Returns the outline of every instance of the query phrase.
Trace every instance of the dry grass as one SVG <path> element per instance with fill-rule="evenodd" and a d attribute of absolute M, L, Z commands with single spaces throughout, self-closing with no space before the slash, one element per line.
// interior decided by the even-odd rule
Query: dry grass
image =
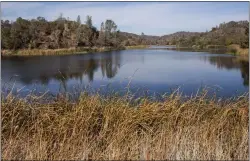
<path fill-rule="evenodd" d="M 113 160 L 120 159 L 142 160 L 155 159 L 192 160 L 196 159 L 207 160 L 225 160 L 230 159 L 245 160 L 249 160 L 248 147 L 248 96 L 242 96 L 234 99 L 221 101 L 213 99 L 207 99 L 204 94 L 185 100 L 179 94 L 166 96 L 165 101 L 159 102 L 141 98 L 139 102 L 135 103 L 128 100 L 126 96 L 122 97 L 113 96 L 103 98 L 97 94 L 94 96 L 82 95 L 77 102 L 70 102 L 66 99 L 62 98 L 46 103 L 40 103 L 40 98 L 26 99 L 19 99 L 9 95 L 6 100 L 2 100 L 2 159 L 20 159 L 25 160 L 52 159 L 59 160 L 64 159 L 68 160 L 97 159 Z"/>
<path fill-rule="evenodd" d="M 144 49 L 149 47 L 149 45 L 137 45 L 135 46 L 127 46 L 124 48 L 129 49 Z"/>
<path fill-rule="evenodd" d="M 76 53 L 81 51 L 79 49 L 71 48 L 66 49 L 66 48 L 64 49 L 25 49 L 15 50 L 17 51 L 13 50 L 3 50 L 2 53 L 3 56 L 26 56 L 43 55 L 58 55 L 71 54 Z M 80 52 L 85 53 L 86 53 L 86 50 L 83 50 Z"/>
<path fill-rule="evenodd" d="M 230 53 L 237 55 L 243 56 L 247 56 L 248 58 L 249 53 L 249 49 L 244 49 L 239 46 L 240 45 L 233 44 L 229 46 L 228 49 Z"/>
<path fill-rule="evenodd" d="M 102 52 L 116 50 L 120 50 L 124 48 L 118 48 L 120 49 L 109 47 L 91 47 L 93 48 L 86 47 L 82 47 L 80 48 L 71 48 L 53 49 L 29 49 L 11 50 L 2 50 L 1 54 L 4 56 L 28 56 L 45 55 L 63 55 L 80 54 L 84 54 L 92 52 Z"/>

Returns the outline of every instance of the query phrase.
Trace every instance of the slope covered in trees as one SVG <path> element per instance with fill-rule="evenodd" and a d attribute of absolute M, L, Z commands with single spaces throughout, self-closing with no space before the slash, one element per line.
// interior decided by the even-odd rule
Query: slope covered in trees
<path fill-rule="evenodd" d="M 149 45 L 176 45 L 182 47 L 194 47 L 202 49 L 203 48 L 207 48 L 211 46 L 228 46 L 232 44 L 237 44 L 241 46 L 243 48 L 248 48 L 249 46 L 249 22 L 247 21 L 242 21 L 234 22 L 236 21 L 231 21 L 227 23 L 222 23 L 218 26 L 214 27 L 209 31 L 205 32 L 188 32 L 182 31 L 167 35 L 161 36 L 145 36 L 144 34 L 140 35 L 137 35 L 128 33 L 124 33 L 124 34 L 127 38 L 127 42 L 132 42 L 132 45 L 144 44 Z M 144 41 L 137 41 L 141 39 Z"/>
<path fill-rule="evenodd" d="M 218 26 L 212 28 L 211 31 L 203 32 L 178 32 L 173 34 L 167 35 L 160 37 L 159 42 L 159 44 L 165 45 L 168 44 L 184 47 L 208 48 L 210 46 L 228 46 L 232 44 L 237 44 L 241 46 L 243 48 L 248 48 L 249 46 L 249 32 L 248 34 L 249 28 L 249 22 L 247 21 L 241 21 L 237 22 L 233 21 L 231 21 L 227 23 L 222 23 Z"/>
<path fill-rule="evenodd" d="M 14 50 L 21 49 L 53 49 L 66 48 L 89 47 L 97 46 L 98 47 L 106 46 L 111 47 L 118 48 L 126 46 L 145 45 L 175 45 L 181 47 L 190 47 L 202 49 L 211 47 L 212 46 L 227 46 L 233 44 L 237 44 L 241 46 L 241 48 L 248 48 L 249 26 L 249 21 L 244 21 L 223 23 L 211 29 L 211 31 L 203 32 L 187 32 L 183 31 L 163 36 L 150 36 L 143 33 L 140 35 L 124 32 L 120 32 L 115 22 L 111 20 L 107 20 L 100 25 L 100 29 L 98 29 L 92 25 L 92 17 L 87 15 L 85 23 L 81 23 L 80 15 L 74 21 L 67 19 L 61 15 L 54 21 L 48 21 L 42 17 L 38 17 L 37 19 L 27 20 L 20 17 L 13 22 L 6 20 L 1 22 L 1 30 L 2 36 L 1 40 L 2 49 L 10 49 Z"/>
<path fill-rule="evenodd" d="M 73 48 L 77 47 L 86 46 L 92 47 L 93 46 L 107 46 L 118 47 L 122 44 L 119 40 L 119 31 L 117 31 L 117 26 L 113 20 L 107 20 L 101 24 L 101 28 L 99 32 L 92 24 L 92 20 L 91 16 L 87 16 L 85 24 L 82 24 L 80 20 L 80 16 L 77 17 L 77 21 L 73 21 L 65 19 L 61 16 L 57 20 L 53 21 L 48 21 L 42 17 L 38 17 L 37 19 L 27 20 L 20 17 L 14 22 L 11 22 L 7 20 L 1 21 L 2 43 L 2 49 L 24 49 L 28 48 L 31 49 L 35 48 L 46 49 Z"/>

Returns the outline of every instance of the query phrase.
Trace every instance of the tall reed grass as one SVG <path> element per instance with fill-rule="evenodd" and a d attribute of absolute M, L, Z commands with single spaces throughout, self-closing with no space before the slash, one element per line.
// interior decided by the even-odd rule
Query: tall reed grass
<path fill-rule="evenodd" d="M 128 96 L 118 96 L 112 95 L 105 97 L 98 94 L 90 96 L 84 92 L 77 101 L 72 102 L 63 97 L 58 97 L 45 103 L 41 103 L 41 97 L 30 96 L 22 99 L 9 95 L 1 101 L 2 138 L 2 159 L 12 159 L 33 160 L 48 159 L 59 160 L 63 159 L 70 160 L 96 159 L 115 160 L 120 159 L 143 160 L 155 159 L 156 160 L 166 159 L 181 160 L 185 159 L 190 160 L 194 160 L 198 159 L 205 160 L 226 160 L 230 159 L 241 160 L 245 160 L 249 159 L 248 146 L 248 94 L 235 98 L 224 100 L 215 99 L 206 97 L 206 92 L 187 99 L 183 99 L 182 95 L 178 93 L 174 93 L 165 97 L 163 101 L 153 101 L 147 98 L 141 98 L 131 101 Z"/>
<path fill-rule="evenodd" d="M 142 49 L 149 48 L 150 45 L 135 45 L 133 46 L 127 46 L 124 48 L 129 49 Z"/>
<path fill-rule="evenodd" d="M 29 49 L 11 50 L 2 50 L 1 54 L 4 56 L 31 56 L 44 55 L 48 56 L 49 55 L 63 55 L 80 54 L 84 54 L 94 52 L 101 52 L 117 50 L 122 50 L 126 48 L 122 47 L 117 48 L 111 47 L 81 47 L 79 48 L 71 48 L 53 49 Z"/>
<path fill-rule="evenodd" d="M 249 53 L 249 49 L 248 48 L 246 49 L 241 48 L 240 45 L 234 44 L 228 46 L 228 51 L 232 54 L 242 56 L 248 57 Z"/>

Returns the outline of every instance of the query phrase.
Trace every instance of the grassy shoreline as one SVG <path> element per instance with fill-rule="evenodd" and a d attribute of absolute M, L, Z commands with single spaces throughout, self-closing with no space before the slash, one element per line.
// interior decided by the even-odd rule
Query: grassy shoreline
<path fill-rule="evenodd" d="M 248 57 L 249 55 L 249 49 L 247 49 L 249 48 L 245 49 L 242 48 L 238 45 L 233 44 L 228 46 L 228 50 L 230 53 L 235 55 Z"/>
<path fill-rule="evenodd" d="M 188 47 L 183 47 L 177 46 L 176 49 L 181 50 L 186 50 L 203 51 L 216 51 L 214 52 L 220 51 L 225 52 L 232 55 L 239 56 L 248 57 L 249 53 L 249 49 L 248 48 L 244 49 L 239 46 L 241 45 L 233 44 L 228 46 L 218 45 L 208 45 L 204 48 L 200 48 L 200 47 L 195 45 Z"/>
<path fill-rule="evenodd" d="M 121 50 L 125 48 L 119 48 L 103 47 L 99 48 L 95 47 L 92 48 L 71 48 L 53 49 L 31 49 L 13 50 L 3 50 L 2 52 L 2 56 L 28 56 L 45 55 L 65 55 L 80 54 L 84 54 L 94 52 L 104 52 L 106 51 Z"/>
<path fill-rule="evenodd" d="M 95 52 L 102 52 L 120 50 L 140 49 L 144 49 L 149 47 L 149 45 L 138 45 L 136 46 L 127 46 L 118 48 L 106 47 L 96 47 L 88 48 L 90 47 L 78 48 L 72 48 L 52 49 L 31 49 L 11 50 L 2 50 L 1 53 L 2 56 L 24 56 L 53 55 L 64 55 L 81 54 L 85 54 Z M 235 44 L 228 46 L 224 49 L 230 54 L 238 56 L 248 57 L 249 53 L 249 49 L 243 49 L 238 46 L 240 45 L 236 45 Z M 210 51 L 214 50 L 216 51 L 221 49 L 219 48 L 215 48 L 211 45 L 205 49 L 199 49 L 195 47 L 178 47 L 177 45 L 176 49 L 181 50 L 191 49 L 199 51 L 206 51 L 210 50 Z"/>
<path fill-rule="evenodd" d="M 127 46 L 124 48 L 129 49 L 142 49 L 149 48 L 150 45 L 136 45 L 134 46 Z"/>
<path fill-rule="evenodd" d="M 102 52 L 119 50 L 134 49 L 140 49 L 149 47 L 144 45 L 141 45 L 137 46 L 129 46 L 116 48 L 110 47 L 96 47 L 88 48 L 90 47 L 78 48 L 71 48 L 53 49 L 30 49 L 12 50 L 2 50 L 1 55 L 4 56 L 27 56 L 46 55 L 64 55 L 79 54 L 83 54 L 95 52 Z"/>
<path fill-rule="evenodd" d="M 1 102 L 2 118 L 2 158 L 6 159 L 45 160 L 43 159 L 56 160 L 64 159 L 69 160 L 98 159 L 99 160 L 119 160 L 117 159 L 146 160 L 152 159 L 161 160 L 165 159 L 176 160 L 198 160 L 249 160 L 248 147 L 248 96 L 244 96 L 229 100 L 220 101 L 211 99 L 206 99 L 205 94 L 194 97 L 184 101 L 181 99 L 181 95 L 167 95 L 165 101 L 160 102 L 143 99 L 137 104 L 133 104 L 125 97 L 112 96 L 104 98 L 97 94 L 93 96 L 83 95 L 75 102 L 70 102 L 64 98 L 59 98 L 54 101 L 46 103 L 39 103 L 40 98 L 26 99 L 22 99 L 11 96 Z"/>

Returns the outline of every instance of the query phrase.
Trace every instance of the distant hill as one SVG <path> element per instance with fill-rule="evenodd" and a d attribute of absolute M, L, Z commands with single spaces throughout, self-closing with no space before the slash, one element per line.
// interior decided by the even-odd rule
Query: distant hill
<path fill-rule="evenodd" d="M 126 46 L 133 45 L 157 45 L 158 43 L 158 39 L 159 41 L 160 36 L 143 35 L 139 35 L 131 33 L 125 32 L 121 32 L 120 35 L 124 45 Z"/>
<path fill-rule="evenodd" d="M 244 48 L 248 48 L 248 35 L 249 37 L 248 30 L 249 22 L 247 21 L 241 21 L 235 22 L 236 21 L 231 21 L 227 23 L 222 23 L 218 26 L 214 27 L 209 31 L 205 32 L 190 32 L 182 31 L 162 36 L 153 36 L 143 35 L 145 36 L 124 32 L 120 33 L 124 36 L 123 40 L 127 43 L 124 44 L 129 45 L 136 45 L 140 44 L 153 45 L 174 45 L 186 47 L 190 47 L 194 46 L 198 48 L 201 48 L 218 45 L 221 46 L 227 46 L 232 44 L 236 44 L 240 45 Z"/>
<path fill-rule="evenodd" d="M 203 34 L 200 32 L 191 32 L 179 31 L 181 32 L 177 32 L 172 34 L 161 36 L 158 41 L 159 44 L 166 45 L 174 45 L 179 41 L 177 40 L 183 39 L 187 39 L 194 36 L 199 36 Z"/>
<path fill-rule="evenodd" d="M 248 42 L 249 32 L 249 21 L 231 21 L 227 23 L 222 23 L 206 32 L 190 32 L 182 31 L 171 34 L 160 36 L 145 35 L 143 32 L 141 35 L 126 32 L 122 32 L 116 29 L 118 28 L 114 21 L 110 20 L 107 20 L 101 24 L 100 31 L 92 25 L 92 21 L 91 16 L 88 16 L 88 24 L 83 24 L 79 21 L 71 21 L 61 17 L 54 21 L 48 21 L 41 17 L 36 18 L 38 19 L 27 20 L 20 17 L 15 21 L 11 22 L 7 20 L 1 20 L 1 41 L 2 49 L 23 49 L 30 48 L 49 49 L 70 48 L 85 47 L 100 46 L 98 47 L 107 46 L 118 48 L 126 46 L 143 45 L 174 45 L 182 47 L 205 48 L 213 46 L 228 46 L 232 44 L 240 45 L 241 48 L 248 48 L 249 46 Z"/>
<path fill-rule="evenodd" d="M 247 21 L 241 21 L 237 22 L 231 21 L 229 22 L 220 24 L 219 27 L 215 27 L 209 32 L 208 32 L 201 36 L 203 37 L 198 37 L 194 45 L 199 45 L 197 44 L 206 45 L 223 45 L 227 46 L 233 44 L 238 44 L 242 46 L 243 47 L 248 47 L 248 41 L 249 33 L 248 35 L 249 27 L 249 22 Z"/>

